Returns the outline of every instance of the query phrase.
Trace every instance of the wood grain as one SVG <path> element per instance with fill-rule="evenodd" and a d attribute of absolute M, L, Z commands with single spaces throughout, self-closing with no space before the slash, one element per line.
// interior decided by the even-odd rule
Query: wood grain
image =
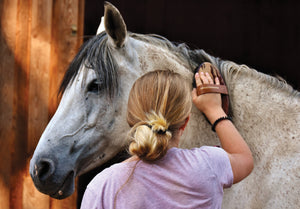
<path fill-rule="evenodd" d="M 84 1 L 80 0 L 75 1 L 31 0 L 1 0 L 0 5 L 0 16 L 1 20 L 0 35 L 0 91 L 1 95 L 0 107 L 0 209 L 45 209 L 76 208 L 76 193 L 63 201 L 54 200 L 47 195 L 40 193 L 34 186 L 28 171 L 31 157 L 41 135 L 49 120 L 50 110 L 55 111 L 58 103 L 57 98 L 50 109 L 51 94 L 56 96 L 58 86 L 68 65 L 76 53 L 82 42 Z"/>
<path fill-rule="evenodd" d="M 10 151 L 12 147 L 12 141 L 14 137 L 13 126 L 13 98 L 14 72 L 15 58 L 12 49 L 16 48 L 15 47 L 16 26 L 17 8 L 17 0 L 5 0 L 0 3 L 0 18 L 1 22 L 0 39 L 0 97 L 1 95 L 0 104 L 0 198 L 1 208 L 5 209 L 9 209 L 10 205 L 10 197 L 11 175 L 11 163 L 12 161 Z"/>

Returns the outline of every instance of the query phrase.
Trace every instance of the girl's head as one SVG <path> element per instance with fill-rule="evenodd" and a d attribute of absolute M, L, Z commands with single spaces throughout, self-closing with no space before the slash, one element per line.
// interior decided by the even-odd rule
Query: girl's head
<path fill-rule="evenodd" d="M 178 74 L 170 71 L 163 71 L 159 70 L 157 71 L 149 72 L 137 80 L 134 84 L 129 95 L 127 115 L 127 119 L 128 123 L 132 128 L 130 132 L 131 142 L 129 146 L 129 152 L 136 155 L 141 159 L 147 161 L 153 161 L 162 158 L 167 152 L 169 144 L 174 138 L 178 136 L 179 131 L 184 125 L 190 113 L 192 105 L 191 94 L 191 88 L 186 80 Z"/>

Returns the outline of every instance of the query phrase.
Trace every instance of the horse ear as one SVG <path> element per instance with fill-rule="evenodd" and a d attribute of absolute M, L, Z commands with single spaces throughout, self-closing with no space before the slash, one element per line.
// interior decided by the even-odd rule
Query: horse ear
<path fill-rule="evenodd" d="M 104 16 L 104 21 L 105 29 L 107 33 L 112 40 L 114 44 L 118 47 L 122 47 L 124 44 L 126 38 L 127 32 L 126 25 L 118 9 L 108 2 L 105 2 L 104 5 L 105 9 Z"/>

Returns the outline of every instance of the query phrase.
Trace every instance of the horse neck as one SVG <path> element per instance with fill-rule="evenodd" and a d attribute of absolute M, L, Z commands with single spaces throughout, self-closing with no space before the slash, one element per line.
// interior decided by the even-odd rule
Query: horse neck
<path fill-rule="evenodd" d="M 300 106 L 300 92 L 296 91 L 289 85 L 284 81 L 278 79 L 274 77 L 264 74 L 252 69 L 245 65 L 239 65 L 233 62 L 229 61 L 225 61 L 219 58 L 214 57 L 208 54 L 202 50 L 197 50 L 197 55 L 207 60 L 217 66 L 223 76 L 228 88 L 230 92 L 230 98 L 233 103 L 240 103 L 244 101 L 246 106 L 248 105 L 258 107 L 261 109 L 265 108 L 264 111 L 271 112 L 277 112 L 277 113 L 289 110 L 289 112 L 298 115 Z"/>
<path fill-rule="evenodd" d="M 218 63 L 221 69 L 228 87 L 230 97 L 232 114 L 236 125 L 248 138 L 259 137 L 253 141 L 260 139 L 269 140 L 278 139 L 278 135 L 282 135 L 282 139 L 290 136 L 293 131 L 296 135 L 300 125 L 300 93 L 287 84 L 274 77 L 258 72 L 243 65 L 238 65 L 231 62 L 226 61 Z M 262 135 L 266 137 L 261 137 Z"/>

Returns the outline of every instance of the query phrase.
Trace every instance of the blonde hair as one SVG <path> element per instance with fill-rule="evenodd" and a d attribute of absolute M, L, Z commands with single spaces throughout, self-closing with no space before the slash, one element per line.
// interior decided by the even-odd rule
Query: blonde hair
<path fill-rule="evenodd" d="M 170 140 L 176 135 L 180 127 L 182 127 L 190 113 L 192 105 L 191 96 L 191 87 L 183 77 L 176 73 L 166 70 L 167 71 L 158 70 L 156 71 L 150 72 L 139 78 L 134 84 L 129 95 L 127 115 L 127 122 L 132 127 L 129 133 L 129 136 L 131 140 L 129 147 L 129 153 L 136 156 L 145 161 L 154 161 L 163 157 L 167 152 Z"/>

